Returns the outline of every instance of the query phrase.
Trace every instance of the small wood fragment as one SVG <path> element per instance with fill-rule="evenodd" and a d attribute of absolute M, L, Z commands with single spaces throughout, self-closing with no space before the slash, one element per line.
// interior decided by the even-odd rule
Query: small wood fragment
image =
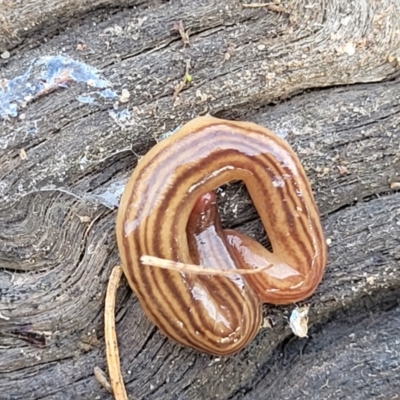
<path fill-rule="evenodd" d="M 184 26 L 183 21 L 175 21 L 174 24 L 174 30 L 178 31 L 184 44 L 184 46 L 190 46 L 190 38 L 189 40 L 190 29 L 186 30 L 185 30 Z"/>
<path fill-rule="evenodd" d="M 105 388 L 108 392 L 112 393 L 112 388 L 110 383 L 106 374 L 100 367 L 96 366 L 95 366 L 93 371 L 96 379 L 100 384 L 103 388 Z"/>

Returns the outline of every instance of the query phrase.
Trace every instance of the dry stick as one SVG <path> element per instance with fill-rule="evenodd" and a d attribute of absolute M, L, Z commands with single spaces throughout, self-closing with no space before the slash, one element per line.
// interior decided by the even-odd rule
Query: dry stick
<path fill-rule="evenodd" d="M 170 260 L 163 259 L 156 257 L 147 255 L 143 255 L 140 259 L 142 264 L 160 268 L 184 272 L 187 272 L 199 275 L 220 275 L 227 276 L 235 274 L 244 275 L 250 275 L 259 273 L 273 266 L 273 264 L 268 264 L 262 267 L 255 269 L 240 269 L 220 270 L 196 265 L 177 262 Z"/>
<path fill-rule="evenodd" d="M 115 326 L 115 304 L 117 291 L 122 273 L 122 270 L 120 266 L 115 266 L 112 270 L 108 284 L 105 305 L 105 336 L 108 370 L 111 382 L 112 389 L 116 400 L 128 400 L 121 372 L 120 365 L 119 351 Z"/>

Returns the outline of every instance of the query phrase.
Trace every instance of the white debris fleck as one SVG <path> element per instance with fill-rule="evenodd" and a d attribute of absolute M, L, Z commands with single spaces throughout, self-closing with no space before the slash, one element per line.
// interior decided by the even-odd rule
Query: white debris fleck
<path fill-rule="evenodd" d="M 373 285 L 375 281 L 375 277 L 371 276 L 370 276 L 366 278 L 366 280 L 369 285 Z"/>
<path fill-rule="evenodd" d="M 9 320 L 10 320 L 10 318 L 5 316 L 0 312 L 0 319 Z"/>
<path fill-rule="evenodd" d="M 307 337 L 308 329 L 308 316 L 309 306 L 306 305 L 302 307 L 296 307 L 292 312 L 290 316 L 289 323 L 292 330 L 295 335 L 302 338 Z"/>
<path fill-rule="evenodd" d="M 129 91 L 126 89 L 122 89 L 122 91 L 121 95 L 119 99 L 121 103 L 125 103 L 129 101 L 130 95 Z"/>
<path fill-rule="evenodd" d="M 267 317 L 268 318 L 264 318 L 263 321 L 262 328 L 268 328 L 272 329 L 272 324 L 269 318 Z"/>

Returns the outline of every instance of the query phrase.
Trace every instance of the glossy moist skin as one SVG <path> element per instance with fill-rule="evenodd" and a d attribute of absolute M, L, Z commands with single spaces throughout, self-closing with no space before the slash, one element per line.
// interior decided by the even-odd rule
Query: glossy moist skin
<path fill-rule="evenodd" d="M 326 246 L 317 208 L 305 173 L 297 156 L 286 142 L 268 130 L 253 123 L 222 120 L 210 117 L 199 117 L 184 125 L 178 132 L 156 145 L 141 160 L 132 175 L 123 194 L 117 218 L 117 239 L 125 275 L 149 317 L 165 334 L 181 344 L 215 355 L 228 355 L 236 353 L 253 339 L 260 325 L 261 317 L 261 302 L 288 304 L 307 298 L 313 293 L 323 276 L 326 262 Z M 235 231 L 223 231 L 211 202 L 199 207 L 199 198 L 231 180 L 244 181 L 272 244 L 273 254 L 253 240 Z M 199 276 L 142 265 L 139 260 L 143 254 L 190 264 L 206 263 L 207 267 L 224 269 L 233 268 L 253 268 L 268 263 L 274 265 L 262 273 L 251 276 Z M 203 236 L 202 243 L 209 243 L 195 252 L 198 234 Z"/>

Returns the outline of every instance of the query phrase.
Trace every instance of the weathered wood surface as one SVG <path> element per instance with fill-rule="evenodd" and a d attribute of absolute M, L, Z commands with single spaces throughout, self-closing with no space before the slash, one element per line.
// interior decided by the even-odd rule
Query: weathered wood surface
<path fill-rule="evenodd" d="M 168 340 L 145 318 L 139 304 L 126 285 L 119 290 L 117 324 L 124 376 L 131 399 L 288 399 L 369 398 L 396 399 L 400 390 L 400 332 L 400 193 L 390 186 L 400 180 L 400 82 L 396 79 L 400 58 L 400 2 L 395 0 L 349 2 L 345 0 L 281 2 L 281 13 L 268 7 L 244 8 L 239 1 L 177 1 L 119 2 L 122 8 L 104 9 L 109 1 L 76 2 L 75 0 L 4 2 L 0 10 L 1 44 L 12 56 L 1 61 L 1 77 L 10 79 L 23 73 L 33 58 L 61 53 L 101 69 L 119 94 L 124 87 L 131 92 L 129 102 L 118 107 L 131 109 L 131 123 L 121 126 L 109 115 L 115 103 L 103 100 L 96 105 L 80 104 L 75 97 L 90 92 L 87 86 L 77 83 L 36 100 L 20 111 L 26 117 L 1 121 L 0 184 L 0 399 L 112 399 L 93 377 L 94 365 L 106 369 L 102 319 L 105 289 L 110 270 L 118 261 L 114 228 L 116 211 L 99 203 L 99 194 L 124 181 L 137 163 L 137 155 L 144 154 L 162 133 L 199 114 L 255 121 L 283 134 L 298 153 L 312 183 L 330 245 L 328 271 L 316 294 L 305 303 L 311 305 L 309 339 L 294 339 L 286 321 L 292 307 L 265 307 L 265 315 L 274 323 L 273 329 L 263 328 L 253 343 L 235 357 L 218 359 L 183 348 Z M 240 185 L 228 185 L 220 202 L 225 226 L 234 226 L 262 240 L 261 224 Z M 184 77 L 186 60 L 190 60 L 193 82 L 174 100 L 175 87 Z M 191 47 L 184 46 L 177 32 L 172 30 L 173 22 L 181 20 L 191 31 Z M 33 342 L 29 332 L 44 332 Z M 77 51 L 77 43 L 86 43 L 86 51 Z M 37 346 L 46 336 L 46 346 Z M 20 157 L 23 148 L 28 158 Z"/>

